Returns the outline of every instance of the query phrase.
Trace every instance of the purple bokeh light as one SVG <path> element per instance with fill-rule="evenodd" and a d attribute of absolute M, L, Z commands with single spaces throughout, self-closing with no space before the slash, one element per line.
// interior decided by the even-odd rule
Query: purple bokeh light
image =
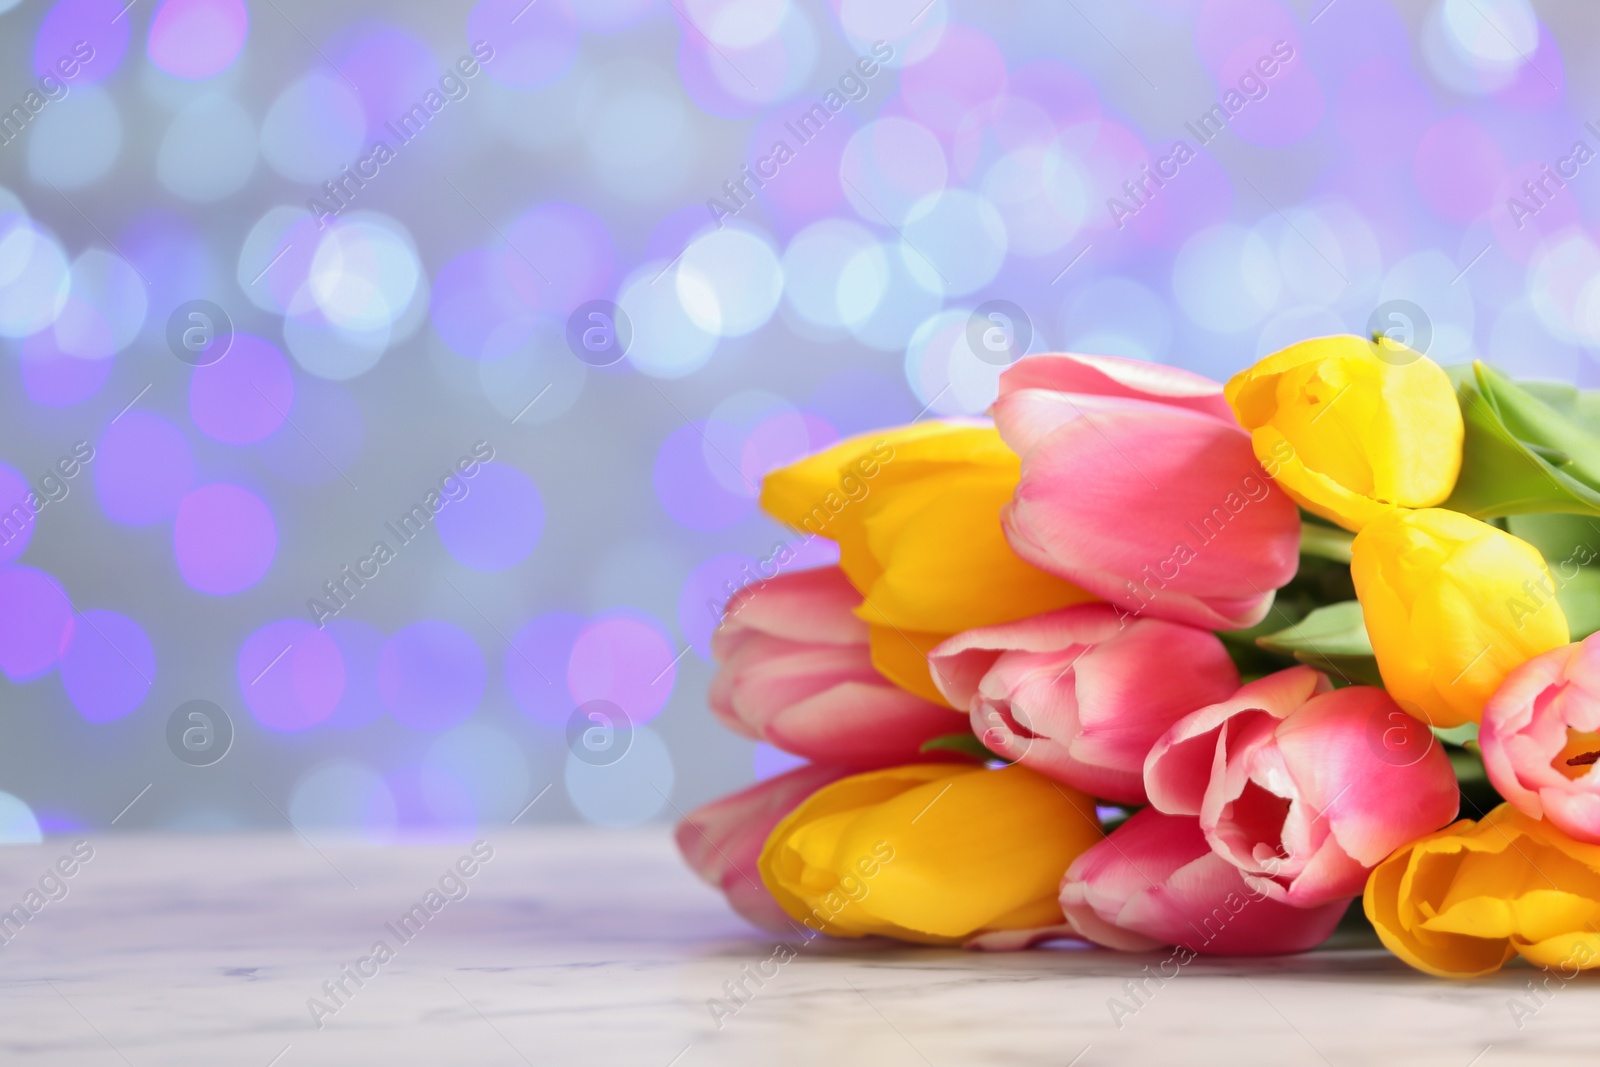
<path fill-rule="evenodd" d="M 190 414 L 197 427 L 209 437 L 228 444 L 241 445 L 260 441 L 281 427 L 296 395 L 293 374 L 285 357 L 274 344 L 254 335 L 239 334 L 233 338 L 231 348 L 219 362 L 195 368 L 190 387 Z"/>
<path fill-rule="evenodd" d="M 150 640 L 137 622 L 119 613 L 100 609 L 86 611 L 72 619 L 66 634 L 60 668 L 62 684 L 72 704 L 87 721 L 99 723 L 115 720 L 134 712 L 144 701 L 155 678 L 156 660 Z"/>
<path fill-rule="evenodd" d="M 711 557 L 694 568 L 685 580 L 678 601 L 678 622 L 683 635 L 703 660 L 711 661 L 711 636 L 720 624 L 728 598 L 759 575 L 757 558 L 733 552 Z"/>
<path fill-rule="evenodd" d="M 141 525 L 168 519 L 175 514 L 180 502 L 193 485 L 196 470 L 189 445 L 180 428 L 158 415 L 130 410 L 110 424 L 97 445 L 94 472 L 96 490 L 102 510 L 115 522 L 131 525 Z"/>
<path fill-rule="evenodd" d="M 44 406 L 69 406 L 82 402 L 97 393 L 109 377 L 113 364 L 114 339 L 104 319 L 93 306 L 70 296 L 53 326 L 24 338 L 20 347 L 20 365 L 25 391 L 34 403 Z"/>
<path fill-rule="evenodd" d="M 545 518 L 541 497 L 532 480 L 522 471 L 505 463 L 485 463 L 473 478 L 459 481 L 468 488 L 465 497 L 448 503 L 435 519 L 440 538 L 452 557 L 467 567 L 482 571 L 498 571 L 517 565 L 532 553 L 542 532 Z"/>
<path fill-rule="evenodd" d="M 332 636 L 303 618 L 274 620 L 251 634 L 241 646 L 237 661 L 237 680 L 246 703 L 255 719 L 269 729 L 288 732 L 304 730 L 327 719 L 339 703 L 346 686 L 346 671 L 340 648 Z"/>
<path fill-rule="evenodd" d="M 424 102 L 424 97 L 430 90 L 439 94 L 438 80 L 447 64 L 441 62 L 423 42 L 400 28 L 373 21 L 365 21 L 345 33 L 354 40 L 345 47 L 333 51 L 335 65 L 358 89 L 358 96 L 366 116 L 368 137 L 394 143 L 396 135 L 384 129 L 386 123 L 396 122 L 413 107 Z"/>
<path fill-rule="evenodd" d="M 553 202 L 540 205 L 520 216 L 508 229 L 503 269 L 512 288 L 530 308 L 553 312 L 563 316 L 588 299 L 606 291 L 615 269 L 614 243 L 604 223 L 593 213 L 570 203 Z"/>
<path fill-rule="evenodd" d="M 153 15 L 146 48 L 151 62 L 173 76 L 188 80 L 204 80 L 221 73 L 235 62 L 248 36 L 249 16 L 244 0 L 165 0 Z"/>
<path fill-rule="evenodd" d="M 121 0 L 58 0 L 43 19 L 35 38 L 33 52 L 34 74 L 40 77 L 49 76 L 79 85 L 93 84 L 108 78 L 120 66 L 130 40 L 130 20 L 125 16 Z"/>
<path fill-rule="evenodd" d="M 414 729 L 433 732 L 449 728 L 470 717 L 482 699 L 486 683 L 486 668 L 482 650 L 468 633 L 445 621 L 427 619 L 411 624 L 388 639 L 380 655 L 378 666 L 378 687 L 386 706 L 398 721 Z"/>
<path fill-rule="evenodd" d="M 1507 168 L 1501 149 L 1492 134 L 1481 124 L 1463 115 L 1456 115 L 1436 123 L 1425 132 L 1414 152 L 1414 178 L 1424 200 L 1443 220 L 1460 225 L 1472 222 L 1496 204 L 1496 194 L 1506 178 Z"/>
<path fill-rule="evenodd" d="M 70 599 L 55 578 L 43 571 L 24 566 L 0 566 L 0 603 L 6 606 L 0 613 L 0 669 L 13 682 L 27 681 L 48 671 L 58 663 L 74 612 Z"/>
<path fill-rule="evenodd" d="M 269 508 L 258 496 L 239 486 L 216 482 L 185 494 L 178 506 L 174 528 L 174 551 L 183 580 L 193 589 L 214 596 L 233 595 L 259 582 L 273 563 L 278 544 L 276 526 Z"/>
<path fill-rule="evenodd" d="M 573 646 L 584 627 L 584 619 L 570 612 L 557 611 L 538 616 L 521 626 L 511 638 L 505 661 L 505 675 L 508 688 L 521 709 L 537 722 L 554 729 L 562 728 L 576 705 L 567 686 L 567 672 Z"/>
<path fill-rule="evenodd" d="M 705 423 L 680 426 L 668 436 L 658 452 L 654 466 L 653 481 L 657 496 L 670 516 L 680 524 L 696 530 L 717 530 L 733 526 L 752 513 L 755 504 L 752 496 L 733 492 L 726 488 L 707 466 L 704 441 Z"/>
<path fill-rule="evenodd" d="M 566 71 L 577 54 L 578 36 L 575 19 L 566 0 L 543 0 L 531 6 L 524 0 L 479 0 L 467 19 L 467 37 L 470 42 L 488 42 L 494 50 L 493 58 L 483 64 L 485 72 L 497 81 L 521 89 L 533 89 L 555 80 Z"/>
<path fill-rule="evenodd" d="M 536 322 L 535 313 L 518 296 L 509 278 L 506 256 L 485 250 L 476 250 L 458 256 L 446 263 L 435 277 L 431 296 L 430 315 L 434 328 L 449 347 L 461 356 L 474 359 L 498 359 L 531 338 Z"/>
<path fill-rule="evenodd" d="M 671 694 L 676 678 L 675 651 L 661 627 L 642 613 L 609 615 L 586 625 L 575 640 L 567 669 L 568 687 L 576 705 L 597 699 L 610 701 L 626 712 L 636 726 L 658 716 Z"/>
<path fill-rule="evenodd" d="M 906 65 L 900 73 L 900 87 L 905 106 L 910 115 L 948 140 L 969 118 L 980 122 L 989 116 L 1007 89 L 1008 79 L 1005 58 L 991 37 L 973 28 L 956 23 L 946 26 L 937 44 L 928 54 Z"/>

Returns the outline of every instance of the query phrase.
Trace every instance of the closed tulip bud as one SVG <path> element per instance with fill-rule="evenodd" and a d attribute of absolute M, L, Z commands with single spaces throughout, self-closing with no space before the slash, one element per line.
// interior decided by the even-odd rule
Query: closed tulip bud
<path fill-rule="evenodd" d="M 1064 920 L 1057 897 L 1058 883 L 1071 861 L 1102 837 L 1091 799 L 1018 765 L 1001 768 L 924 764 L 865 773 L 835 782 L 810 796 L 772 831 L 759 860 L 762 879 L 786 914 L 812 931 L 843 937 L 882 935 L 915 942 L 953 945 L 983 933 L 1057 926 Z"/>
<path fill-rule="evenodd" d="M 1215 381 L 1175 368 L 1110 357 L 1052 354 L 1022 359 L 1001 376 L 999 396 L 991 410 L 1001 436 L 1022 457 L 1021 480 L 1004 517 L 1006 535 L 1021 557 L 1139 616 L 1166 619 L 1212 630 L 1256 625 L 1269 612 L 1275 591 L 1293 578 L 1299 562 L 1300 519 L 1293 502 L 1273 485 L 1252 453 L 1249 435 L 1237 425 Z"/>
<path fill-rule="evenodd" d="M 1023 561 L 1007 544 L 1000 517 L 1019 481 L 1021 462 L 988 424 L 930 421 L 853 438 L 767 475 L 760 500 L 765 511 L 792 527 L 839 543 L 841 569 L 864 598 L 856 613 L 871 626 L 870 642 L 874 666 L 897 684 L 934 702 L 944 701 L 929 676 L 925 653 L 946 637 L 968 629 L 1011 621 L 1094 598 L 1088 593 Z"/>
<path fill-rule="evenodd" d="M 1385 946 L 1411 966 L 1438 976 L 1464 978 L 1492 973 L 1517 954 L 1565 982 L 1581 971 L 1600 966 L 1600 937 L 1592 919 L 1600 910 L 1600 846 L 1573 841 L 1548 822 L 1531 819 L 1508 804 L 1496 808 L 1478 823 L 1465 819 L 1403 847 L 1373 871 L 1365 887 L 1364 910 Z"/>
<path fill-rule="evenodd" d="M 710 686 L 709 703 L 716 716 L 733 731 L 812 760 L 861 770 L 919 761 L 923 742 L 964 729 L 965 717 L 896 686 L 872 667 L 867 625 L 852 612 L 861 599 L 836 566 L 789 572 L 748 586 L 729 601 L 723 622 L 712 637 L 712 651 L 720 668 Z"/>
<path fill-rule="evenodd" d="M 1406 710 L 1437 727 L 1448 728 L 1479 720 L 1486 702 L 1513 668 L 1542 653 L 1569 643 L 1568 622 L 1555 597 L 1555 587 L 1545 561 L 1533 546 L 1491 525 L 1448 510 L 1426 509 L 1415 511 L 1394 510 L 1371 522 L 1355 538 L 1352 547 L 1352 577 L 1385 688 Z"/>
<path fill-rule="evenodd" d="M 1409 349 L 1384 348 L 1357 336 L 1343 335 L 1303 341 L 1265 358 L 1229 381 L 1224 392 L 1240 424 L 1250 432 L 1255 455 L 1285 492 L 1306 509 L 1356 532 L 1393 508 L 1424 508 L 1448 499 L 1461 469 L 1464 423 L 1454 387 L 1441 367 Z"/>
<path fill-rule="evenodd" d="M 794 933 L 795 925 L 762 883 L 757 861 L 770 831 L 808 796 L 849 773 L 840 768 L 809 763 L 693 810 L 677 826 L 674 839 L 687 863 L 704 881 L 723 892 L 734 910 L 752 924 L 773 932 Z"/>

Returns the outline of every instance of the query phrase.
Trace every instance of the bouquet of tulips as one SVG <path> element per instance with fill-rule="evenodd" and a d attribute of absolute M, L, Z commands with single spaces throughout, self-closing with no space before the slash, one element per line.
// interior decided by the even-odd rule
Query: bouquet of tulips
<path fill-rule="evenodd" d="M 1389 340 L 1336 335 L 1295 344 L 1220 384 L 1187 371 L 1120 358 L 1058 354 L 1027 357 L 1004 372 L 990 420 L 925 421 L 848 440 L 767 476 L 761 505 L 795 530 L 837 543 L 838 566 L 781 572 L 735 593 L 715 635 L 711 709 L 729 728 L 809 761 L 691 813 L 676 831 L 684 856 L 747 920 L 776 931 L 1012 950 L 1067 937 L 1131 952 L 1171 947 L 1176 957 L 1302 952 L 1327 939 L 1357 896 L 1383 943 L 1409 965 L 1442 976 L 1484 975 L 1516 956 L 1570 973 L 1600 959 L 1600 636 L 1600 396 L 1566 386 L 1514 382 L 1483 363 L 1448 370 Z"/>

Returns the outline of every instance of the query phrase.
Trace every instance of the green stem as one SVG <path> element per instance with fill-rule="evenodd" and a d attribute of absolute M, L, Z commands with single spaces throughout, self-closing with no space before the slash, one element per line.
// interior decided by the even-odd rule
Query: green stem
<path fill-rule="evenodd" d="M 1353 559 L 1351 547 L 1354 535 L 1342 529 L 1306 522 L 1301 525 L 1300 554 L 1348 563 Z"/>

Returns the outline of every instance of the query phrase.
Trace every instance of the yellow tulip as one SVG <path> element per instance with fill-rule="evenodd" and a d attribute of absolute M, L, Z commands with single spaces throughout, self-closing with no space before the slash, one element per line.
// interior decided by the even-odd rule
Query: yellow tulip
<path fill-rule="evenodd" d="M 1484 704 L 1510 671 L 1534 656 L 1569 643 L 1569 625 L 1554 595 L 1554 585 L 1542 555 L 1528 543 L 1489 524 L 1452 511 L 1425 508 L 1417 511 L 1393 510 L 1367 525 L 1353 540 L 1351 573 L 1384 686 L 1405 709 L 1435 726 L 1449 728 L 1480 720 Z"/>
<path fill-rule="evenodd" d="M 1417 508 L 1441 504 L 1453 490 L 1461 467 L 1464 425 L 1454 386 L 1440 366 L 1411 350 L 1386 342 L 1383 348 L 1358 336 L 1342 335 L 1303 341 L 1267 357 L 1230 379 L 1224 393 L 1240 424 L 1251 433 L 1254 452 L 1270 476 L 1302 507 L 1354 531 L 1396 507 Z"/>
<path fill-rule="evenodd" d="M 1500 805 L 1479 822 L 1463 820 L 1400 849 L 1371 872 L 1364 894 L 1364 910 L 1386 947 L 1411 966 L 1438 976 L 1466 978 L 1495 972 L 1516 953 L 1570 980 L 1577 972 L 1600 964 L 1600 846 L 1575 842 L 1546 822 L 1528 818 L 1508 805 Z"/>
<path fill-rule="evenodd" d="M 1006 541 L 999 516 L 1020 481 L 1020 459 L 988 424 L 930 421 L 852 438 L 766 476 L 761 499 L 763 508 L 788 526 L 838 542 L 841 568 L 865 600 L 856 613 L 872 627 L 873 666 L 899 686 L 943 703 L 928 674 L 925 651 L 951 635 L 973 628 L 1011 621 L 1094 599 L 1090 594 L 1021 560 Z"/>
<path fill-rule="evenodd" d="M 856 775 L 822 787 L 779 823 L 768 838 L 758 862 L 762 880 L 786 913 L 812 930 L 842 937 L 881 935 L 931 944 L 955 944 L 981 932 L 1024 929 L 1062 923 L 1058 884 L 1073 859 L 1103 838 L 1090 798 L 1017 764 L 996 770 L 965 764 L 918 764 Z"/>

